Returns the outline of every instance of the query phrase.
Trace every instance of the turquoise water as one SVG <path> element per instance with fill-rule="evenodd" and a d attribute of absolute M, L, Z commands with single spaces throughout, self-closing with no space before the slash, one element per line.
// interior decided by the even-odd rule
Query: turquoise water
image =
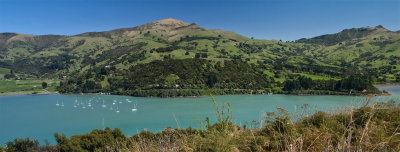
<path fill-rule="evenodd" d="M 21 138 L 29 137 L 32 139 L 36 139 L 43 144 L 46 139 L 52 144 L 56 144 L 53 135 L 55 132 L 67 134 L 67 136 L 89 132 L 94 129 L 103 129 L 104 127 L 119 128 L 128 136 L 135 134 L 145 129 L 153 132 L 160 131 L 169 126 L 174 127 L 186 128 L 190 126 L 195 127 L 200 127 L 197 121 L 193 117 L 203 120 L 208 116 L 214 119 L 216 114 L 214 106 L 210 97 L 190 98 L 147 98 L 105 95 L 19 95 L 15 96 L 0 96 L 0 145 L 17 137 Z M 275 112 L 277 107 L 283 108 L 292 113 L 300 111 L 300 106 L 304 104 L 308 104 L 311 111 L 319 110 L 331 112 L 351 107 L 356 107 L 365 104 L 365 97 L 331 96 L 301 96 L 279 95 L 228 95 L 224 96 L 215 96 L 219 106 L 230 101 L 233 112 L 234 122 L 240 125 L 252 126 L 251 121 L 255 120 L 261 122 L 266 112 Z M 400 87 L 381 87 L 392 93 L 392 96 L 384 97 L 377 97 L 372 100 L 386 101 L 390 98 L 400 102 Z M 136 105 L 137 111 L 131 111 Z"/>

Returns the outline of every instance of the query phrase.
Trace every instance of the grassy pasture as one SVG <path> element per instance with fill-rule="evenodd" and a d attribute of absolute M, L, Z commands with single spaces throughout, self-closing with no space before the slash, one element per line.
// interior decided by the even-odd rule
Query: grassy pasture
<path fill-rule="evenodd" d="M 0 95 L 15 94 L 32 94 L 41 93 L 56 92 L 56 86 L 58 85 L 59 81 L 60 80 L 1 80 L 0 83 Z M 42 82 L 46 82 L 49 86 L 44 90 L 42 87 Z"/>

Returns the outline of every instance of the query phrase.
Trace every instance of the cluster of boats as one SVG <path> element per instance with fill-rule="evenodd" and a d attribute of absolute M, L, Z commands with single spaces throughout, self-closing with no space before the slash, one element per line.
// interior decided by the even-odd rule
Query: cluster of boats
<path fill-rule="evenodd" d="M 85 101 L 81 101 L 79 102 L 76 98 L 73 105 L 74 108 L 79 108 L 77 107 L 84 109 L 88 108 L 89 109 L 95 109 L 94 103 L 95 104 L 99 104 L 102 99 L 102 101 L 101 108 L 105 108 L 109 107 L 110 110 L 114 111 L 114 108 L 116 113 L 120 113 L 119 106 L 125 102 L 123 100 L 121 100 L 117 101 L 115 98 L 111 104 L 107 106 L 104 99 L 98 98 L 96 101 L 95 98 L 90 98 L 89 100 Z M 138 110 L 137 107 L 137 103 L 134 103 L 132 108 L 130 109 L 132 112 L 136 112 Z M 63 107 L 65 106 L 63 100 L 60 105 L 58 100 L 57 103 L 55 105 L 58 107 Z M 128 100 L 130 99 L 125 99 L 125 101 L 127 103 L 131 103 L 134 101 Z"/>

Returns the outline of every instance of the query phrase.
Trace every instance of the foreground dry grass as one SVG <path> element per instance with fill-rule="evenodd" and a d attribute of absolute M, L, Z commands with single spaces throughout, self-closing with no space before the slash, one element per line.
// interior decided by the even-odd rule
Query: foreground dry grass
<path fill-rule="evenodd" d="M 299 119 L 293 120 L 289 113 L 283 109 L 278 108 L 276 112 L 267 113 L 264 127 L 260 128 L 249 128 L 245 126 L 241 127 L 231 123 L 232 117 L 230 105 L 224 105 L 220 107 L 214 102 L 216 107 L 218 123 L 211 125 L 208 119 L 199 122 L 203 127 L 203 129 L 176 129 L 168 128 L 161 132 L 157 133 L 153 133 L 145 131 L 131 137 L 127 138 L 123 135 L 119 129 L 112 130 L 108 128 L 104 130 L 95 130 L 90 133 L 80 135 L 76 135 L 68 138 L 64 135 L 55 134 L 58 144 L 54 146 L 25 146 L 25 151 L 33 151 L 37 150 L 42 151 L 136 151 L 140 152 L 157 151 L 216 151 L 220 152 L 227 151 L 285 151 L 289 152 L 306 151 L 400 151 L 400 105 L 392 101 L 376 103 L 370 106 L 366 106 L 356 109 L 348 110 L 340 113 L 332 114 L 321 112 L 317 112 L 312 115 L 307 116 L 307 105 L 303 105 L 303 112 L 299 113 Z M 22 146 L 33 141 L 26 139 L 9 143 L 6 151 L 20 151 Z"/>

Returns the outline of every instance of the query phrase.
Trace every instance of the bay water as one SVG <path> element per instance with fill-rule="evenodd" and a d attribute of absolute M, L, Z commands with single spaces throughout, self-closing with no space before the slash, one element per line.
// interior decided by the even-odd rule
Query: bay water
<path fill-rule="evenodd" d="M 104 129 L 105 127 L 116 128 L 120 128 L 126 136 L 131 136 L 145 130 L 156 132 L 162 131 L 169 126 L 173 128 L 185 128 L 190 127 L 197 128 L 201 127 L 194 116 L 203 121 L 208 116 L 214 123 L 216 120 L 216 110 L 214 104 L 209 96 L 194 98 L 148 98 L 107 95 L 67 95 L 52 94 L 48 95 L 22 95 L 0 96 L 0 145 L 16 138 L 24 138 L 37 139 L 42 145 L 46 139 L 51 144 L 56 144 L 53 134 L 57 132 L 68 136 L 87 133 L 94 129 Z M 223 104 L 230 103 L 233 114 L 233 120 L 237 125 L 252 127 L 260 127 L 267 112 L 274 112 L 278 108 L 283 108 L 295 116 L 305 109 L 304 104 L 310 114 L 316 110 L 331 112 L 339 112 L 349 108 L 363 106 L 366 102 L 366 97 L 336 96 L 303 96 L 281 95 L 226 95 L 222 96 L 214 96 L 221 109 Z M 386 101 L 391 99 L 400 102 L 400 86 L 379 87 L 388 91 L 393 95 L 372 98 L 372 101 Z"/>

